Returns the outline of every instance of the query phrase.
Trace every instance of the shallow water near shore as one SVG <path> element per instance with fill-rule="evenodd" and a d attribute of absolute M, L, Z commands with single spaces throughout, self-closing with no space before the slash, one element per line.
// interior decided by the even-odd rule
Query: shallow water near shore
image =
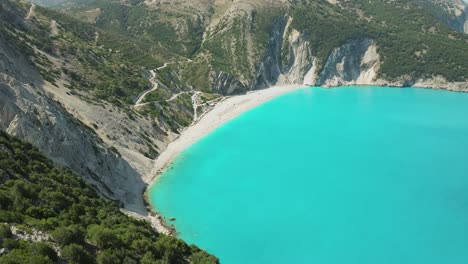
<path fill-rule="evenodd" d="M 424 89 L 373 87 L 347 87 L 334 89 L 306 88 L 286 94 L 245 113 L 216 130 L 183 152 L 149 190 L 150 203 L 167 218 L 176 217 L 175 226 L 182 239 L 207 250 L 228 264 L 249 263 L 310 263 L 333 264 L 351 263 L 362 264 L 468 263 L 468 94 Z"/>

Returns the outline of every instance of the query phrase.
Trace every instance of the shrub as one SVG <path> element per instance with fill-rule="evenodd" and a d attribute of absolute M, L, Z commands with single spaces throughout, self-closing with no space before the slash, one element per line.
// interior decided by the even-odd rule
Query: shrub
<path fill-rule="evenodd" d="M 122 263 L 121 259 L 115 254 L 110 250 L 106 250 L 99 253 L 98 252 L 97 259 L 97 264 L 117 264 Z"/>
<path fill-rule="evenodd" d="M 81 246 L 76 244 L 71 244 L 66 246 L 60 251 L 65 259 L 71 264 L 90 264 L 95 263 L 95 262 L 91 255 Z"/>
<path fill-rule="evenodd" d="M 1 257 L 0 258 L 0 263 L 5 264 L 23 264 L 27 263 L 42 264 L 51 264 L 53 263 L 50 259 L 46 257 L 41 255 L 37 255 L 29 251 L 22 249 L 14 249 L 9 253 Z"/>
<path fill-rule="evenodd" d="M 51 234 L 53 238 L 58 244 L 62 246 L 72 244 L 72 243 L 77 244 L 83 244 L 84 242 L 84 236 L 83 232 L 81 228 L 75 225 L 76 226 L 64 227 L 60 227 L 55 230 Z"/>
<path fill-rule="evenodd" d="M 2 240 L 6 238 L 10 238 L 12 237 L 12 233 L 10 228 L 9 226 L 4 224 L 0 224 L 0 240 Z"/>
<path fill-rule="evenodd" d="M 36 243 L 31 243 L 29 246 L 29 251 L 36 255 L 39 255 L 44 256 L 48 258 L 54 262 L 56 262 L 58 259 L 57 253 L 55 251 L 51 246 L 43 242 L 38 242 Z"/>
<path fill-rule="evenodd" d="M 97 246 L 104 249 L 114 247 L 118 247 L 121 243 L 120 239 L 109 229 L 101 226 L 92 226 L 88 231 L 88 235 L 91 241 Z"/>

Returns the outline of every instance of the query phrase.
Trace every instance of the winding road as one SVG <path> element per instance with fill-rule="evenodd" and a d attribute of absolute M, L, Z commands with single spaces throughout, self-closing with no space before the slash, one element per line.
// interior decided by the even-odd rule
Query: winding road
<path fill-rule="evenodd" d="M 149 80 L 152 84 L 152 88 L 144 91 L 139 94 L 136 99 L 134 104 L 134 108 L 137 108 L 149 104 L 147 103 L 142 103 L 147 94 L 148 94 L 158 89 L 159 84 L 157 83 L 156 78 L 156 71 L 159 71 L 169 66 L 170 65 L 178 63 L 176 62 L 167 62 L 165 63 L 159 67 L 154 70 L 150 70 L 151 76 Z M 188 92 L 184 92 L 173 95 L 169 100 L 166 101 L 171 101 L 177 98 L 180 94 L 186 93 Z M 193 61 L 189 59 L 188 58 L 186 62 L 191 62 Z"/>
<path fill-rule="evenodd" d="M 146 103 L 142 103 L 142 102 L 146 95 L 156 90 L 158 90 L 157 89 L 159 85 L 156 81 L 156 74 L 155 70 L 150 70 L 151 76 L 152 77 L 148 80 L 151 82 L 152 86 L 152 88 L 142 92 L 139 95 L 135 101 L 135 103 L 134 107 L 136 108 L 148 104 Z"/>
<path fill-rule="evenodd" d="M 35 4 L 32 4 L 26 17 L 25 18 L 26 20 L 30 20 L 34 15 L 36 13 L 34 13 L 36 6 Z"/>
<path fill-rule="evenodd" d="M 139 94 L 135 100 L 134 107 L 135 108 L 141 107 L 150 104 L 150 102 L 143 102 L 146 96 L 150 93 L 157 90 L 159 86 L 158 82 L 156 80 L 157 75 L 156 72 L 165 68 L 172 64 L 176 64 L 178 62 L 166 62 L 162 66 L 157 68 L 153 70 L 150 70 L 151 76 L 149 80 L 152 84 L 152 88 L 144 91 Z M 219 100 L 219 98 L 206 102 L 202 104 L 199 104 L 199 99 L 201 92 L 192 90 L 190 91 L 185 91 L 175 94 L 174 93 L 170 99 L 166 100 L 166 102 L 170 102 L 176 99 L 183 94 L 192 94 L 191 99 L 193 107 L 193 115 L 194 113 L 193 122 L 195 122 L 199 119 L 198 110 L 197 112 L 199 106 L 209 105 L 211 103 Z M 193 62 L 192 60 L 188 59 L 183 62 L 187 63 Z M 200 117 L 204 115 L 207 112 L 200 114 Z"/>

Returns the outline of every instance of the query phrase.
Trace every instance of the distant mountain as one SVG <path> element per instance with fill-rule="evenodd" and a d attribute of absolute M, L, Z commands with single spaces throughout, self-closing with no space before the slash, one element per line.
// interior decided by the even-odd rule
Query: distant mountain
<path fill-rule="evenodd" d="M 32 3 L 43 6 L 48 7 L 55 6 L 63 3 L 69 0 L 28 0 Z"/>

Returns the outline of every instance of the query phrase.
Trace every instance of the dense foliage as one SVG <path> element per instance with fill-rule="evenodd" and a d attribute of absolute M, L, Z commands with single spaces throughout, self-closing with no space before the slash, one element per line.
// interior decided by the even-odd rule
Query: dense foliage
<path fill-rule="evenodd" d="M 67 80 L 67 87 L 71 89 L 73 93 L 79 94 L 89 100 L 97 102 L 104 100 L 112 103 L 118 106 L 123 107 L 133 103 L 133 99 L 136 95 L 150 87 L 148 79 L 144 72 L 144 67 L 155 67 L 160 63 L 144 52 L 143 46 L 121 36 L 100 30 L 88 24 L 51 10 L 36 6 L 34 17 L 28 21 L 23 20 L 29 9 L 29 4 L 20 1 L 15 3 L 6 1 L 0 4 L 3 10 L 0 14 L 0 32 L 12 42 L 25 55 L 33 62 L 44 79 L 55 85 L 61 80 Z M 59 35 L 51 36 L 51 17 L 59 24 Z M 141 51 L 138 56 L 133 55 L 136 48 Z M 10 21 L 17 21 L 15 24 Z"/>
<path fill-rule="evenodd" d="M 381 74 L 384 78 L 395 79 L 404 76 L 409 76 L 414 78 L 429 77 L 440 75 L 445 77 L 450 81 L 464 81 L 468 79 L 468 37 L 448 27 L 427 10 L 418 5 L 419 0 L 375 1 L 362 1 L 354 0 L 344 2 L 339 6 L 320 1 L 305 1 L 296 5 L 293 12 L 294 20 L 294 27 L 307 34 L 315 53 L 322 62 L 326 60 L 333 49 L 342 45 L 351 40 L 367 38 L 375 40 L 380 48 L 379 52 L 383 59 Z"/>
<path fill-rule="evenodd" d="M 189 246 L 177 238 L 156 233 L 149 223 L 133 219 L 122 213 L 116 203 L 99 197 L 94 189 L 67 169 L 57 168 L 34 147 L 0 131 L 0 223 L 8 223 L 0 226 L 1 247 L 8 249 L 8 253 L 0 256 L 0 263 L 52 263 L 58 260 L 56 252 L 52 248 L 56 245 L 64 258 L 70 263 L 186 263 L 190 260 L 193 263 L 217 263 L 217 259 L 193 246 Z M 13 225 L 27 232 L 35 230 L 50 234 L 50 242 L 35 242 L 13 239 L 10 228 Z"/>
<path fill-rule="evenodd" d="M 193 10 L 182 10 L 172 13 L 164 9 L 164 5 L 160 5 L 156 8 L 148 8 L 143 0 L 134 0 L 123 3 L 118 1 L 101 0 L 97 1 L 87 1 L 84 5 L 76 4 L 69 13 L 80 19 L 90 21 L 98 27 L 108 32 L 113 32 L 123 36 L 129 37 L 147 46 L 153 56 L 157 57 L 161 60 L 179 56 L 189 57 L 197 51 L 201 44 L 203 33 L 203 23 L 196 17 L 186 16 Z M 90 15 L 89 10 L 98 10 L 99 15 L 94 19 L 89 18 Z"/>

